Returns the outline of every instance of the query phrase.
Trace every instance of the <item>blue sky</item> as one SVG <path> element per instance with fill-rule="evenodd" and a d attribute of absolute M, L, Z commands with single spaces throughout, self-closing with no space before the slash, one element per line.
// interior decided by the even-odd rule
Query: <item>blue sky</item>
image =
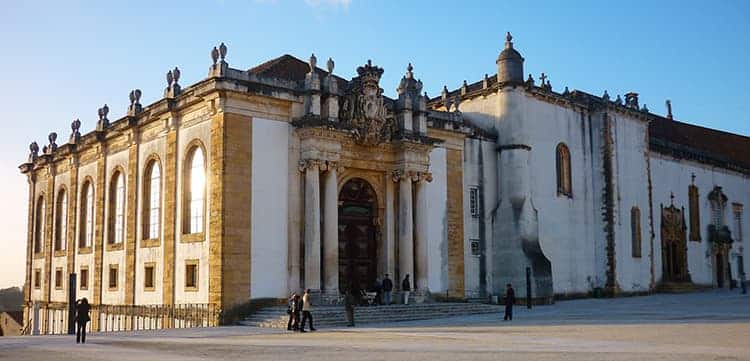
<path fill-rule="evenodd" d="M 750 134 L 750 4 L 746 1 L 481 1 L 233 0 L 163 2 L 141 1 L 102 2 L 68 1 L 7 1 L 3 3 L 0 19 L 0 116 L 5 136 L 0 145 L 0 227 L 5 230 L 0 249 L 0 287 L 22 284 L 26 240 L 27 184 L 16 168 L 26 158 L 29 141 L 35 140 L 44 145 L 49 131 L 59 132 L 58 143 L 68 140 L 71 120 L 80 117 L 85 133 L 94 128 L 97 108 L 108 103 L 112 120 L 125 114 L 130 89 L 142 88 L 144 105 L 159 99 L 165 86 L 164 72 L 178 65 L 182 71 L 181 85 L 185 86 L 206 77 L 212 47 L 223 40 L 229 47 L 227 60 L 232 67 L 245 69 L 286 53 L 305 59 L 314 51 L 322 65 L 329 56 L 336 60 L 336 74 L 349 78 L 368 58 L 386 70 L 381 85 L 392 96 L 408 62 L 412 62 L 429 95 L 436 96 L 444 84 L 457 89 L 463 80 L 476 81 L 496 71 L 495 60 L 503 45 L 505 31 L 513 32 L 515 45 L 525 58 L 525 71 L 537 77 L 542 71 L 549 75 L 554 89 L 560 92 L 566 86 L 600 95 L 606 88 L 612 96 L 635 90 L 653 112 L 664 114 L 664 99 L 671 99 L 677 120 L 746 135 Z"/>

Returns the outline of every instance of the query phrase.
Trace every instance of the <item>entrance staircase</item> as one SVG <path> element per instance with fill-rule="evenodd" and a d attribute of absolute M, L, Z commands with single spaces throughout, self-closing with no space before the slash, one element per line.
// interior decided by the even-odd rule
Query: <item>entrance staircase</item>
<path fill-rule="evenodd" d="M 476 303 L 422 303 L 418 304 L 379 306 L 363 306 L 355 308 L 355 324 L 372 323 L 382 323 L 444 318 L 458 316 L 498 313 L 502 312 L 502 306 Z M 271 328 L 286 328 L 288 319 L 285 307 L 274 306 L 261 309 L 239 323 L 248 326 Z M 313 309 L 314 324 L 316 328 L 345 327 L 347 324 L 344 306 L 318 306 Z"/>

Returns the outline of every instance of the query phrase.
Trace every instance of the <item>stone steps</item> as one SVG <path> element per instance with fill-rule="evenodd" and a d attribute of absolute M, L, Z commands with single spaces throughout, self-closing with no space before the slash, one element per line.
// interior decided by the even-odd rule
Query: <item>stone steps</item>
<path fill-rule="evenodd" d="M 355 307 L 355 320 L 357 324 L 368 323 L 381 323 L 432 319 L 479 314 L 498 313 L 502 312 L 502 307 L 493 305 L 474 303 L 421 303 L 423 304 Z M 239 323 L 249 326 L 272 328 L 285 328 L 288 320 L 285 307 L 269 307 L 260 310 Z M 344 306 L 320 306 L 313 309 L 314 323 L 316 327 L 343 327 L 347 324 Z"/>

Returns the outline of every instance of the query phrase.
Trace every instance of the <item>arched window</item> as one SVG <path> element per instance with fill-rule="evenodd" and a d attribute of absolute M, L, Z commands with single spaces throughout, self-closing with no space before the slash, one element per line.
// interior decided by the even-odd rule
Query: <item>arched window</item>
<path fill-rule="evenodd" d="M 116 244 L 123 242 L 124 236 L 124 213 L 125 191 L 124 173 L 118 170 L 114 174 L 110 183 L 109 200 L 109 233 L 108 242 Z"/>
<path fill-rule="evenodd" d="M 143 196 L 143 231 L 142 238 L 147 239 L 155 239 L 159 238 L 160 232 L 160 226 L 161 214 L 160 210 L 161 200 L 161 182 L 160 167 L 158 161 L 155 159 L 149 162 L 146 167 L 146 171 L 144 175 Z"/>
<path fill-rule="evenodd" d="M 44 195 L 40 195 L 36 203 L 35 215 L 34 232 L 34 253 L 41 253 L 43 249 L 43 245 L 45 226 L 45 206 Z"/>
<path fill-rule="evenodd" d="M 204 232 L 205 194 L 206 174 L 203 149 L 198 146 L 194 146 L 189 150 L 187 160 L 185 166 L 185 179 L 183 191 L 184 197 L 183 233 L 190 234 Z"/>
<path fill-rule="evenodd" d="M 63 187 L 58 193 L 55 212 L 55 227 L 54 250 L 59 251 L 64 249 L 66 245 L 67 233 L 67 208 L 68 204 L 66 190 Z"/>
<path fill-rule="evenodd" d="M 94 196 L 94 190 L 91 181 L 86 180 L 82 186 L 80 207 L 79 238 L 79 247 L 82 248 L 91 247 L 93 238 Z"/>
<path fill-rule="evenodd" d="M 572 197 L 571 167 L 570 154 L 568 147 L 563 142 L 557 145 L 556 154 L 557 187 L 557 195 L 563 195 L 568 197 Z"/>

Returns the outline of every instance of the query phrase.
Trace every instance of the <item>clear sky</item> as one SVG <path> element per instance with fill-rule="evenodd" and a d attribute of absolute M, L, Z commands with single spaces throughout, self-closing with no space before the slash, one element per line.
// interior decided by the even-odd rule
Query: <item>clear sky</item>
<path fill-rule="evenodd" d="M 107 102 L 112 120 L 125 114 L 130 89 L 142 88 L 144 106 L 160 98 L 165 85 L 164 72 L 178 65 L 182 71 L 181 85 L 186 86 L 205 77 L 210 63 L 209 50 L 223 40 L 229 47 L 227 60 L 233 68 L 245 69 L 285 53 L 306 60 L 313 51 L 322 65 L 329 56 L 336 60 L 336 73 L 349 79 L 368 58 L 386 70 L 380 86 L 392 97 L 409 61 L 430 95 L 437 96 L 445 83 L 451 89 L 459 87 L 464 79 L 472 82 L 496 71 L 495 59 L 503 46 L 505 31 L 513 32 L 515 45 L 525 58 L 525 73 L 547 73 L 555 90 L 560 91 L 566 86 L 599 95 L 606 89 L 613 96 L 636 90 L 652 112 L 664 114 L 664 99 L 671 99 L 676 119 L 745 135 L 750 132 L 750 1 L 434 1 L 289 0 L 149 1 L 29 1 L 5 0 L 0 10 L 0 121 L 5 134 L 0 145 L 0 227 L 0 287 L 22 285 L 24 275 L 28 189 L 26 179 L 16 169 L 27 157 L 29 141 L 35 140 L 44 146 L 49 132 L 57 131 L 59 144 L 68 140 L 71 120 L 80 118 L 86 133 L 95 127 L 97 109 Z"/>

